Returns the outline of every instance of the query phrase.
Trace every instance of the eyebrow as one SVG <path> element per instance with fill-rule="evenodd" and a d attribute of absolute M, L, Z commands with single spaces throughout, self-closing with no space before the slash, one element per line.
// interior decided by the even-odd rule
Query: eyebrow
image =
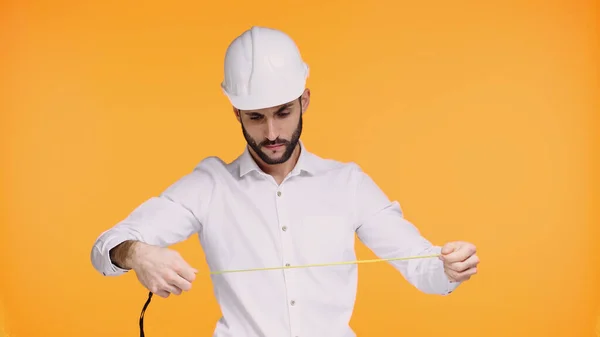
<path fill-rule="evenodd" d="M 287 103 L 280 107 L 275 113 L 279 113 L 284 111 L 286 109 L 292 107 L 292 103 Z M 244 113 L 247 115 L 259 114 L 263 115 L 262 114 L 256 111 L 248 111 Z"/>

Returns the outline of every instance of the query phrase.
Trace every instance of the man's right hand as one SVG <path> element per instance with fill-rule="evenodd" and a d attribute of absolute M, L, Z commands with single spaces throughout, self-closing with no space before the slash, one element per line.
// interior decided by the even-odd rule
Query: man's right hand
<path fill-rule="evenodd" d="M 170 249 L 151 245 L 140 242 L 134 242 L 128 246 L 127 258 L 124 261 L 127 268 L 134 270 L 138 279 L 143 286 L 156 295 L 166 298 L 171 294 L 179 295 L 184 291 L 190 291 L 192 282 L 195 280 L 196 269 L 191 267 L 181 256 L 178 252 Z"/>

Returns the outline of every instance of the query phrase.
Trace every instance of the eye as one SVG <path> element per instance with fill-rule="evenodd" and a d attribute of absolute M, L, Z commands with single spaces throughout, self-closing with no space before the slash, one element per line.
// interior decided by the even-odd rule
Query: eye
<path fill-rule="evenodd" d="M 254 114 L 250 116 L 250 119 L 253 120 L 260 120 L 263 116 L 259 114 Z"/>
<path fill-rule="evenodd" d="M 284 111 L 279 113 L 278 112 L 278 116 L 282 118 L 284 118 L 290 115 L 290 111 Z"/>

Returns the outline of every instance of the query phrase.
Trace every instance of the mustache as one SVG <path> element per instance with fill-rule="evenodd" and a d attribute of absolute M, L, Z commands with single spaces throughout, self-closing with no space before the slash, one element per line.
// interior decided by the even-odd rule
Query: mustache
<path fill-rule="evenodd" d="M 272 140 L 274 141 L 266 140 L 262 141 L 259 145 L 262 147 L 263 146 L 269 146 L 283 144 L 289 144 L 290 142 L 286 140 L 277 138 L 279 139 Z"/>

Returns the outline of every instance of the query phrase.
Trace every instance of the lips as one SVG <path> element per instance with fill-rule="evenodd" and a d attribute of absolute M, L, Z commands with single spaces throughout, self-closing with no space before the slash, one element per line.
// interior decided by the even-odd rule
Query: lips
<path fill-rule="evenodd" d="M 270 150 L 275 150 L 280 148 L 285 144 L 278 144 L 274 145 L 265 145 L 265 149 L 266 148 Z"/>

